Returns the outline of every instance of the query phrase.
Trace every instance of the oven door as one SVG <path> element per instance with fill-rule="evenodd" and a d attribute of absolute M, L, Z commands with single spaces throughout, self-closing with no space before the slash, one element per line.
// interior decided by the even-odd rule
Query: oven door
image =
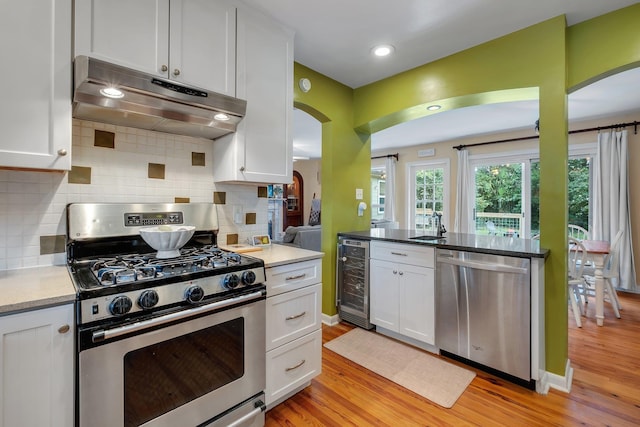
<path fill-rule="evenodd" d="M 162 317 L 156 317 L 128 325 L 92 332 L 94 341 L 98 341 L 101 345 L 79 350 L 78 373 L 79 426 L 83 427 L 108 426 L 195 426 L 208 423 L 219 417 L 226 419 L 225 426 L 233 422 L 232 408 L 238 407 L 238 425 L 263 425 L 264 414 L 254 408 L 261 406 L 255 397 L 265 389 L 265 299 L 260 292 L 259 299 L 220 310 L 220 306 L 230 303 L 220 302 L 201 306 Z M 251 412 L 258 420 L 247 420 Z"/>

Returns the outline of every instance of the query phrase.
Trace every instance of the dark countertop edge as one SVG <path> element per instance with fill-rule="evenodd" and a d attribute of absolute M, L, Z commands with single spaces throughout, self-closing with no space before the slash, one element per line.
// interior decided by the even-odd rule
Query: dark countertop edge
<path fill-rule="evenodd" d="M 446 235 L 443 236 L 444 242 L 438 240 L 428 241 L 424 241 L 407 238 L 407 239 L 388 237 L 381 237 L 366 235 L 367 231 L 357 231 L 355 232 L 339 232 L 338 236 L 370 241 L 374 240 L 416 245 L 433 247 L 442 249 L 457 250 L 470 252 L 483 253 L 494 255 L 522 257 L 527 258 L 547 258 L 549 254 L 549 250 L 542 248 L 537 252 L 527 252 L 490 248 L 482 248 L 471 246 L 451 244 L 446 242 Z"/>

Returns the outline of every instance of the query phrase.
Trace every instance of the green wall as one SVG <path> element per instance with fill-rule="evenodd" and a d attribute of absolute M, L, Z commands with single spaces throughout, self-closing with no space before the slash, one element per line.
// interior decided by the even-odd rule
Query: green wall
<path fill-rule="evenodd" d="M 640 4 L 567 28 L 563 15 L 492 41 L 377 82 L 353 90 L 298 64 L 295 68 L 296 83 L 303 76 L 311 79 L 314 88 L 306 94 L 299 91 L 296 84 L 296 105 L 323 121 L 322 193 L 323 219 L 323 249 L 326 253 L 323 270 L 323 313 L 335 315 L 335 245 L 337 231 L 368 229 L 369 215 L 356 217 L 355 188 L 364 188 L 366 202 L 369 198 L 370 140 L 369 134 L 403 122 L 430 114 L 425 107 L 433 103 L 443 104 L 443 110 L 488 103 L 530 99 L 539 93 L 540 117 L 541 197 L 541 245 L 551 251 L 545 266 L 545 328 L 546 370 L 563 376 L 568 355 L 566 274 L 567 178 L 568 140 L 567 135 L 567 92 L 618 71 L 640 64 L 640 34 L 635 23 L 640 22 Z"/>
<path fill-rule="evenodd" d="M 325 254 L 323 261 L 323 300 L 322 305 L 323 313 L 327 315 L 336 315 L 335 298 L 335 268 L 337 233 L 341 231 L 367 230 L 370 223 L 370 210 L 365 211 L 365 215 L 361 217 L 356 216 L 358 203 L 355 198 L 355 191 L 357 187 L 364 190 L 364 200 L 368 202 L 370 198 L 370 138 L 356 134 L 353 124 L 353 90 L 296 62 L 294 70 L 294 105 L 318 119 L 322 124 L 321 196 L 322 202 L 322 250 Z M 298 88 L 298 81 L 302 78 L 308 78 L 312 84 L 311 90 L 305 94 Z"/>

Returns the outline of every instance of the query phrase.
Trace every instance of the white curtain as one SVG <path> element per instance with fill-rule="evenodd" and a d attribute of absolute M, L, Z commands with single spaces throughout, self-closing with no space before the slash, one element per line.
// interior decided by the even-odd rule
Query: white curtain
<path fill-rule="evenodd" d="M 454 226 L 454 232 L 467 233 L 471 231 L 470 223 L 471 213 L 469 197 L 469 189 L 471 182 L 469 174 L 469 170 L 468 153 L 465 148 L 458 150 L 457 157 L 457 177 L 456 200 Z"/>
<path fill-rule="evenodd" d="M 384 213 L 384 219 L 395 223 L 395 205 L 396 183 L 396 158 L 392 156 L 388 156 L 386 159 L 385 171 L 386 175 L 385 190 Z"/>
<path fill-rule="evenodd" d="M 598 133 L 597 161 L 595 167 L 594 198 L 594 214 L 593 219 L 594 227 L 593 238 L 597 240 L 612 240 L 619 230 L 623 230 L 622 241 L 620 248 L 620 282 L 614 285 L 620 288 L 628 290 L 637 291 L 632 244 L 629 208 L 628 161 L 628 142 L 626 130 L 618 131 L 613 131 Z"/>

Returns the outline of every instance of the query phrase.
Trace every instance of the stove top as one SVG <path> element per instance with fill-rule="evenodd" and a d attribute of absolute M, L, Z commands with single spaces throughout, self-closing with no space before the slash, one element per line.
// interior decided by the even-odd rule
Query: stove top
<path fill-rule="evenodd" d="M 217 247 L 217 216 L 214 204 L 72 204 L 67 207 L 68 232 L 67 249 L 68 267 L 77 291 L 79 325 L 111 319 L 129 319 L 162 310 L 193 306 L 258 291 L 264 292 L 266 279 L 264 263 L 261 259 L 222 250 Z M 175 258 L 157 258 L 156 253 L 139 235 L 140 227 L 160 224 L 193 224 L 196 228 L 194 235 Z"/>
<path fill-rule="evenodd" d="M 203 276 L 235 271 L 234 267 L 249 268 L 260 264 L 260 261 L 253 258 L 245 257 L 239 254 L 222 250 L 212 245 L 207 246 L 181 249 L 179 257 L 164 259 L 157 259 L 154 253 L 136 253 L 101 257 L 72 263 L 73 269 L 78 270 L 89 269 L 93 275 L 83 280 L 76 281 L 80 292 L 122 285 L 133 282 L 145 282 L 149 284 L 167 282 L 169 278 L 183 276 L 182 280 L 197 276 Z"/>

